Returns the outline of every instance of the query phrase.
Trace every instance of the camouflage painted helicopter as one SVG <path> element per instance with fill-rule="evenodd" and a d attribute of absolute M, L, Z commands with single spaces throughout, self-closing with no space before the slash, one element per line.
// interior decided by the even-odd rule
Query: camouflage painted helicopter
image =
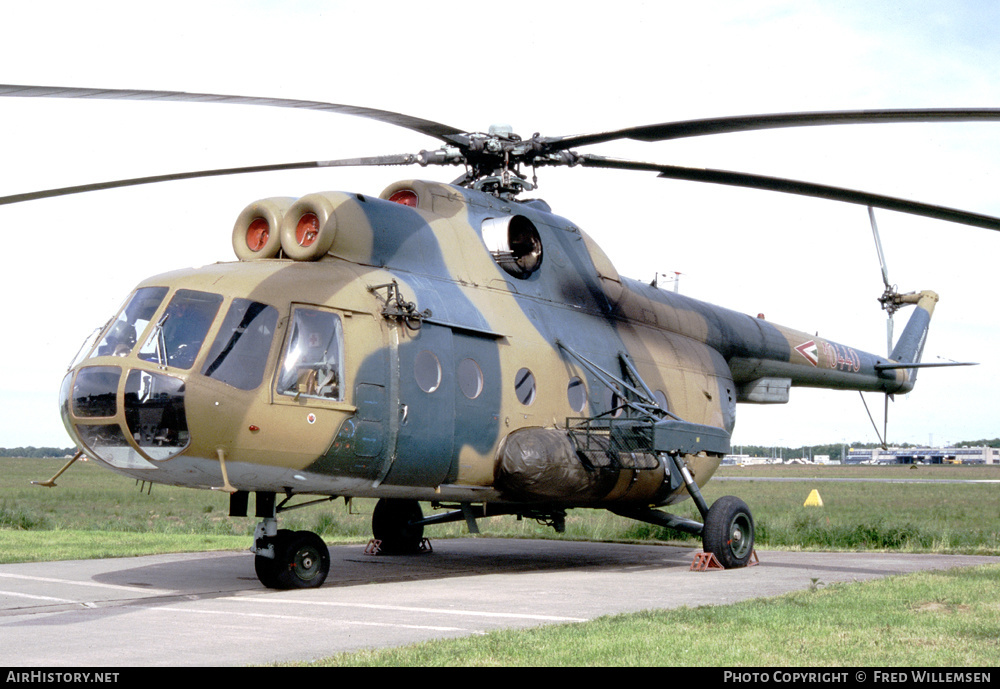
<path fill-rule="evenodd" d="M 929 291 L 901 295 L 888 287 L 881 301 L 888 311 L 914 304 L 916 308 L 889 357 L 879 356 L 625 278 L 585 232 L 539 199 L 517 200 L 534 186 L 521 169 L 560 165 L 648 171 L 667 177 L 810 195 L 1000 230 L 999 218 L 862 192 L 736 172 L 694 169 L 576 153 L 572 148 L 621 139 L 648 141 L 768 128 L 861 123 L 1000 119 L 1000 110 L 909 110 L 780 114 L 668 123 L 579 136 L 520 138 L 504 127 L 477 134 L 397 113 L 328 103 L 168 92 L 0 86 L 0 96 L 172 100 L 305 108 L 372 118 L 436 138 L 444 145 L 421 153 L 201 171 L 101 183 L 2 197 L 0 204 L 175 179 L 286 169 L 368 165 L 463 165 L 467 171 L 451 184 L 415 180 L 397 181 L 377 196 L 334 191 L 250 203 L 237 218 L 231 237 L 238 260 L 151 277 L 137 286 L 117 313 L 83 345 L 60 390 L 61 416 L 80 453 L 140 481 L 229 491 L 233 516 L 248 516 L 250 492 L 259 522 L 253 544 L 257 574 L 264 586 L 282 588 L 321 586 L 329 571 L 329 550 L 316 533 L 278 529 L 277 516 L 287 510 L 340 497 L 378 498 L 371 525 L 381 552 L 418 552 L 426 525 L 462 520 L 475 532 L 477 518 L 502 514 L 540 519 L 561 530 L 567 508 L 595 508 L 702 536 L 704 548 L 728 568 L 746 566 L 753 556 L 754 520 L 745 502 L 727 495 L 708 507 L 700 492 L 729 450 L 737 403 L 786 403 L 793 385 L 895 393 L 912 390 L 937 296 Z M 682 518 L 660 509 L 691 497 L 703 522 Z M 420 501 L 447 510 L 424 517 Z"/>

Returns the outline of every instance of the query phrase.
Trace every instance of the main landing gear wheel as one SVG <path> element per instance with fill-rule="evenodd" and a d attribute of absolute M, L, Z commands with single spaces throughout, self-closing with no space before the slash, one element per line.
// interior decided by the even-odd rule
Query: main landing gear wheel
<path fill-rule="evenodd" d="M 716 501 L 710 508 L 706 517 L 702 533 L 704 551 L 715 555 L 722 566 L 726 569 L 744 567 L 750 561 L 753 551 L 755 529 L 753 519 L 749 509 L 743 501 L 733 496 L 724 496 Z"/>
<path fill-rule="evenodd" d="M 269 558 L 261 554 L 255 557 L 255 568 L 258 578 L 265 587 L 280 589 L 313 588 L 321 586 L 329 573 L 330 563 L 329 550 L 325 543 L 317 534 L 307 531 L 279 530 L 276 536 L 270 540 L 274 550 L 274 558 Z"/>
<path fill-rule="evenodd" d="M 423 525 L 414 523 L 424 519 L 417 500 L 383 498 L 379 500 L 373 512 L 372 521 L 373 538 L 380 542 L 380 551 L 389 554 L 412 554 L 420 552 L 423 538 Z"/>

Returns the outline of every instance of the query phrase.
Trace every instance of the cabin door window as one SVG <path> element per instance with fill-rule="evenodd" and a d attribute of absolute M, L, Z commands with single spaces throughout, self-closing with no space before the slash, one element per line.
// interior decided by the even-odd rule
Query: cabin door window
<path fill-rule="evenodd" d="M 340 401 L 344 399 L 343 380 L 343 329 L 340 316 L 334 313 L 317 309 L 298 307 L 293 310 L 289 335 L 278 376 L 277 391 L 280 395 Z"/>

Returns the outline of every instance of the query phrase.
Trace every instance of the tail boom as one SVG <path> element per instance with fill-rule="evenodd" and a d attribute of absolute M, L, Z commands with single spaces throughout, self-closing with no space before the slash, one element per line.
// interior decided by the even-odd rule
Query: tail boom
<path fill-rule="evenodd" d="M 734 380 L 740 388 L 739 401 L 762 403 L 782 403 L 788 401 L 787 390 L 793 386 L 883 392 L 890 394 L 909 392 L 913 388 L 934 308 L 939 296 L 931 291 L 898 296 L 901 304 L 912 304 L 916 307 L 890 357 L 879 356 L 825 339 L 780 326 L 774 326 L 788 342 L 787 355 L 778 357 L 748 352 L 732 357 L 729 361 Z"/>

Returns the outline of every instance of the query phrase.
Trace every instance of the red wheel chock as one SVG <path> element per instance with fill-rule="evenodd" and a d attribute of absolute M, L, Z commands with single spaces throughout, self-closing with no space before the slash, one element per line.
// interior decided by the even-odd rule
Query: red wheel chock
<path fill-rule="evenodd" d="M 363 554 L 370 555 L 379 555 L 382 550 L 381 546 L 382 540 L 372 539 L 368 543 Z M 433 548 L 428 538 L 423 538 L 418 547 L 420 553 L 428 553 L 433 551 Z"/>
<path fill-rule="evenodd" d="M 724 570 L 724 568 L 713 553 L 703 552 L 697 552 L 690 566 L 689 571 L 696 571 Z M 754 549 L 746 566 L 749 567 L 759 564 L 759 559 Z"/>
<path fill-rule="evenodd" d="M 720 570 L 724 568 L 713 553 L 703 552 L 697 552 L 690 566 L 690 571 L 697 571 Z"/>

